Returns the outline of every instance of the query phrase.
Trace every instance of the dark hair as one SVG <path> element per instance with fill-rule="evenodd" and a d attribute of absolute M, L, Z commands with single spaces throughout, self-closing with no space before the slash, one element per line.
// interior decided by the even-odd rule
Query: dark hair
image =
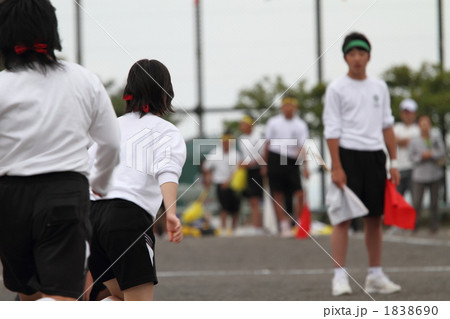
<path fill-rule="evenodd" d="M 124 97 L 128 95 L 132 96 L 126 100 L 126 113 L 135 112 L 140 112 L 141 117 L 146 114 L 145 107 L 148 107 L 150 113 L 161 116 L 174 111 L 171 104 L 174 94 L 169 71 L 162 63 L 156 60 L 152 60 L 142 59 L 134 64 L 131 68 L 128 75 L 127 82 L 124 91 Z"/>
<path fill-rule="evenodd" d="M 53 68 L 60 65 L 57 60 L 53 50 L 61 50 L 61 45 L 58 30 L 57 20 L 54 8 L 49 0 L 4 0 L 0 5 L 0 54 L 6 69 L 11 70 L 24 67 L 34 69 L 35 65 L 36 61 L 44 72 L 49 67 Z M 33 50 L 27 50 L 21 54 L 17 54 L 15 50 L 15 45 L 22 45 L 31 49 L 37 43 L 42 43 L 47 45 L 47 53 L 39 53 Z"/>
<path fill-rule="evenodd" d="M 369 47 L 370 50 L 369 51 L 371 50 L 371 45 L 369 41 L 366 36 L 361 33 L 356 32 L 352 32 L 345 37 L 344 42 L 342 46 L 342 52 L 344 53 L 344 57 L 348 51 L 346 53 L 345 50 L 346 46 L 348 45 L 350 41 L 357 40 L 361 40 L 367 43 Z"/>

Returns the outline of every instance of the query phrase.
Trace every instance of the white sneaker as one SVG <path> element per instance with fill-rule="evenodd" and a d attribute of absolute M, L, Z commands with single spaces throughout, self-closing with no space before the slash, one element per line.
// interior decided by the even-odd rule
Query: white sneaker
<path fill-rule="evenodd" d="M 340 276 L 338 277 L 334 277 L 332 281 L 332 295 L 334 296 L 338 296 L 346 294 L 350 294 L 353 292 L 349 283 L 348 276 Z"/>
<path fill-rule="evenodd" d="M 283 229 L 280 234 L 281 238 L 290 238 L 294 237 L 293 233 L 291 229 Z"/>
<path fill-rule="evenodd" d="M 401 291 L 401 286 L 393 282 L 384 274 L 379 274 L 377 275 L 367 275 L 365 282 L 365 290 L 369 293 L 391 294 L 397 292 Z"/>

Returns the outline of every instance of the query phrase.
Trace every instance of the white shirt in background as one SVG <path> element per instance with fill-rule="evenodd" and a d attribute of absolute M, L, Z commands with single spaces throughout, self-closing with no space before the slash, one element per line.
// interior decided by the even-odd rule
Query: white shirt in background
<path fill-rule="evenodd" d="M 401 139 L 407 139 L 411 140 L 414 137 L 420 136 L 420 129 L 416 123 L 409 125 L 404 124 L 403 122 L 399 122 L 394 125 L 394 131 L 396 138 Z M 404 170 L 412 169 L 412 163 L 410 159 L 409 153 L 409 149 L 408 145 L 402 147 L 398 145 L 397 152 L 398 167 L 399 171 Z"/>
<path fill-rule="evenodd" d="M 239 149 L 241 160 L 247 164 L 249 168 L 258 167 L 259 165 L 257 161 L 260 160 L 260 162 L 263 161 L 264 149 L 264 145 L 265 141 L 261 137 L 260 133 L 253 129 L 250 134 L 243 134 L 239 137 L 238 142 Z"/>
<path fill-rule="evenodd" d="M 219 152 L 216 150 L 211 151 L 207 156 L 206 154 L 206 160 L 203 165 L 204 169 L 212 172 L 211 180 L 213 184 L 221 184 L 226 182 L 230 180 L 233 174 L 237 168 L 237 165 L 240 159 L 239 152 L 238 154 L 231 146 L 229 152 L 225 153 L 223 151 Z M 217 149 L 223 150 L 218 146 Z"/>
<path fill-rule="evenodd" d="M 306 123 L 297 115 L 290 119 L 285 118 L 284 114 L 278 114 L 268 120 L 266 127 L 265 137 L 269 143 L 269 151 L 294 159 L 298 158 L 301 148 L 308 137 L 309 139 L 309 131 Z M 287 148 L 287 154 L 284 154 L 286 150 Z"/>

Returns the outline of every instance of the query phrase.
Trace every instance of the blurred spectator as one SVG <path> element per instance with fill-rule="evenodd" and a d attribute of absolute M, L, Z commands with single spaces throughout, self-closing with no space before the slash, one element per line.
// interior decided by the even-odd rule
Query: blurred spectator
<path fill-rule="evenodd" d="M 292 237 L 290 221 L 285 211 L 285 198 L 292 193 L 297 205 L 296 213 L 293 217 L 296 221 L 300 216 L 303 209 L 303 194 L 300 173 L 300 167 L 296 164 L 301 152 L 301 148 L 305 141 L 309 136 L 309 131 L 306 123 L 296 114 L 299 104 L 295 97 L 288 95 L 282 99 L 281 113 L 269 119 L 267 123 L 266 132 L 265 136 L 267 140 L 266 145 L 265 157 L 267 164 L 267 173 L 269 181 L 270 190 L 273 197 L 274 207 L 277 217 L 282 237 Z M 303 166 L 304 177 L 308 178 L 309 174 L 305 160 Z"/>
<path fill-rule="evenodd" d="M 404 196 L 406 191 L 409 191 L 412 196 L 412 183 L 411 179 L 412 171 L 412 163 L 409 157 L 409 151 L 408 149 L 409 143 L 412 138 L 420 135 L 420 131 L 418 126 L 416 123 L 416 119 L 417 103 L 411 99 L 404 99 L 400 104 L 400 114 L 401 122 L 395 123 L 394 130 L 398 147 L 397 151 L 398 167 L 401 178 L 397 190 Z"/>
<path fill-rule="evenodd" d="M 413 184 L 413 201 L 417 214 L 415 231 L 417 231 L 421 215 L 423 195 L 425 188 L 429 188 L 430 198 L 430 232 L 436 233 L 439 225 L 438 214 L 438 201 L 439 189 L 442 181 L 443 175 L 442 165 L 445 165 L 445 148 L 444 143 L 440 135 L 431 134 L 432 125 L 429 116 L 424 115 L 419 118 L 418 122 L 420 130 L 420 136 L 411 139 L 409 147 L 410 158 L 413 164 L 412 180 Z"/>
<path fill-rule="evenodd" d="M 239 149 L 243 159 L 240 162 L 240 166 L 246 168 L 247 172 L 247 187 L 243 194 L 248 199 L 251 212 L 251 220 L 255 234 L 262 233 L 262 222 L 260 205 L 263 195 L 262 184 L 263 186 L 263 179 L 260 171 L 261 169 L 256 157 L 251 151 L 253 150 L 261 139 L 260 135 L 253 129 L 253 125 L 254 119 L 246 114 L 240 121 L 240 129 L 243 134 L 239 138 Z"/>
<path fill-rule="evenodd" d="M 220 206 L 221 225 L 222 229 L 221 234 L 226 234 L 230 232 L 227 228 L 227 216 L 231 214 L 232 220 L 231 230 L 234 231 L 236 229 L 238 221 L 240 206 L 240 196 L 230 188 L 230 183 L 234 172 L 235 172 L 239 158 L 235 148 L 230 146 L 231 141 L 234 141 L 232 134 L 223 134 L 221 141 L 221 147 L 213 150 L 207 156 L 203 166 L 205 187 L 209 188 L 213 184 L 216 186 L 217 196 Z"/>

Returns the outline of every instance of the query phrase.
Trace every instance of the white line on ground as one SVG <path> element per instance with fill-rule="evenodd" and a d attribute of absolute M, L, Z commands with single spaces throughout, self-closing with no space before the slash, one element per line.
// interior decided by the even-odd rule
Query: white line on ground
<path fill-rule="evenodd" d="M 213 277 L 236 276 L 264 276 L 277 275 L 286 276 L 309 275 L 315 275 L 332 274 L 333 270 L 330 268 L 325 268 L 321 269 L 291 269 L 271 270 L 267 269 L 247 270 L 212 270 L 208 271 L 203 270 L 195 271 L 162 271 L 158 273 L 158 277 L 165 278 L 190 277 Z M 450 266 L 424 266 L 420 267 L 385 267 L 384 270 L 388 273 L 423 273 L 446 272 L 450 272 Z M 361 268 L 349 268 L 350 273 L 362 273 L 368 270 Z M 2 276 L 0 276 L 0 282 L 4 282 Z"/>
<path fill-rule="evenodd" d="M 383 235 L 383 241 L 388 242 L 416 245 L 428 246 L 445 247 L 450 247 L 450 240 L 440 239 L 426 238 L 414 237 L 410 236 L 408 237 L 404 236 L 388 235 Z M 364 234 L 355 234 L 352 238 L 364 239 Z"/>
<path fill-rule="evenodd" d="M 253 270 L 222 270 L 200 271 L 163 271 L 158 273 L 158 277 L 172 278 L 179 277 L 212 277 L 235 276 L 257 276 L 280 275 L 285 275 L 289 276 L 296 275 L 313 275 L 332 274 L 333 270 L 329 268 L 323 269 L 296 269 L 274 270 L 265 269 Z M 450 272 L 450 266 L 425 266 L 421 267 L 385 267 L 384 269 L 387 273 L 394 272 L 423 272 L 427 273 L 434 272 Z M 366 269 L 355 268 L 348 270 L 353 273 L 358 272 L 366 272 Z"/>
<path fill-rule="evenodd" d="M 431 246 L 441 246 L 450 247 L 450 241 L 441 240 L 425 238 L 414 238 L 408 237 L 390 236 L 386 236 L 384 239 L 385 241 L 390 242 L 402 243 L 418 245 Z"/>

